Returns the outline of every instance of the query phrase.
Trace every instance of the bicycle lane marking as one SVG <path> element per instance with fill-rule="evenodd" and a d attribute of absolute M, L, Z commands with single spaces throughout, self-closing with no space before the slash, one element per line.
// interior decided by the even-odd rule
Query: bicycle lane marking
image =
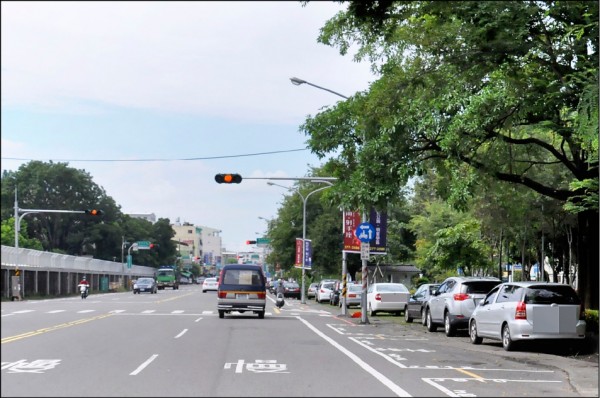
<path fill-rule="evenodd" d="M 326 341 L 345 355 L 387 387 L 398 396 L 403 397 L 413 397 L 409 393 L 393 382 L 388 378 L 376 370 L 353 353 L 319 330 L 314 326 L 299 316 L 295 317 L 306 325 L 311 330 L 320 337 Z"/>

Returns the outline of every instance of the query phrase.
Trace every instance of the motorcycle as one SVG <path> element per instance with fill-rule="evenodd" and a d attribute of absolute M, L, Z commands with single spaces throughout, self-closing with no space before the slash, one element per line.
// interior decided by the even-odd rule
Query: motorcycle
<path fill-rule="evenodd" d="M 82 300 L 83 299 L 87 298 L 88 294 L 88 292 L 89 286 L 84 284 L 79 284 L 78 286 L 80 290 L 81 296 Z"/>
<path fill-rule="evenodd" d="M 282 293 L 278 293 L 276 297 L 276 301 L 275 305 L 279 308 L 281 308 L 283 307 L 285 303 L 284 299 L 284 295 Z"/>

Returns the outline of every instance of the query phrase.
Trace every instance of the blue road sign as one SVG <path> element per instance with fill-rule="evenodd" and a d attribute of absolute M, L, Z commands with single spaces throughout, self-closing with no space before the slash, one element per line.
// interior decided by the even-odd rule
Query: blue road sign
<path fill-rule="evenodd" d="M 355 231 L 356 236 L 361 242 L 368 243 L 375 238 L 375 230 L 374 226 L 367 222 L 359 224 Z"/>

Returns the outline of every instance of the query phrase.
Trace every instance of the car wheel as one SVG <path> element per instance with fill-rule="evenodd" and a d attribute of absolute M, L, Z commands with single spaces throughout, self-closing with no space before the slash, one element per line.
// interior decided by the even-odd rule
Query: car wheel
<path fill-rule="evenodd" d="M 508 324 L 503 325 L 502 334 L 502 344 L 505 351 L 511 351 L 515 349 L 515 343 L 511 338 L 510 334 L 510 330 Z"/>
<path fill-rule="evenodd" d="M 224 317 L 224 313 L 226 313 L 222 310 L 217 311 L 219 312 L 219 318 L 223 319 Z"/>
<path fill-rule="evenodd" d="M 451 324 L 451 322 L 450 317 L 448 312 L 446 312 L 444 316 L 444 324 L 445 332 L 446 336 L 451 337 L 455 335 L 456 330 L 455 326 Z"/>
<path fill-rule="evenodd" d="M 264 311 L 260 311 L 259 313 L 258 311 L 258 318 L 260 319 L 264 319 L 265 313 Z"/>
<path fill-rule="evenodd" d="M 372 306 L 369 302 L 368 309 L 369 307 L 369 315 L 371 316 L 375 316 L 376 314 L 376 310 L 375 312 L 372 308 Z"/>
<path fill-rule="evenodd" d="M 404 309 L 404 318 L 406 323 L 412 323 L 413 319 L 409 314 L 408 309 L 406 306 Z"/>
<path fill-rule="evenodd" d="M 425 309 L 422 308 L 421 311 L 421 324 L 424 326 L 426 326 L 427 320 L 426 316 L 426 312 Z"/>
<path fill-rule="evenodd" d="M 202 290 L 203 293 L 206 293 L 206 290 Z"/>
<path fill-rule="evenodd" d="M 428 331 L 431 332 L 435 332 L 437 329 L 437 327 L 433 322 L 430 310 L 428 308 L 426 311 L 426 326 Z"/>
<path fill-rule="evenodd" d="M 483 338 L 478 336 L 477 333 L 477 328 L 476 321 L 472 320 L 469 327 L 469 332 L 470 340 L 472 344 L 481 344 L 483 340 Z"/>

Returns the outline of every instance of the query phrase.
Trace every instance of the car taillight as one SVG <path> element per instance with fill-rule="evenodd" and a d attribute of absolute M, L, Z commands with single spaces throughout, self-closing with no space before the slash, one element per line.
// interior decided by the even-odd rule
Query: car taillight
<path fill-rule="evenodd" d="M 219 298 L 223 299 L 226 298 L 227 294 L 227 292 L 225 291 L 219 291 L 218 294 L 218 298 Z"/>
<path fill-rule="evenodd" d="M 357 295 L 353 293 L 349 293 L 348 296 L 350 298 L 355 298 L 356 296 Z"/>
<path fill-rule="evenodd" d="M 379 301 L 381 300 L 381 296 L 378 292 L 375 296 L 375 300 Z"/>
<path fill-rule="evenodd" d="M 258 298 L 259 299 L 265 299 L 266 297 L 266 292 L 260 292 L 257 294 Z"/>
<path fill-rule="evenodd" d="M 579 319 L 581 320 L 585 320 L 585 307 L 583 301 L 580 306 L 580 314 Z"/>
<path fill-rule="evenodd" d="M 469 298 L 469 295 L 465 293 L 460 293 L 458 294 L 454 294 L 453 297 L 455 301 L 463 301 Z"/>
<path fill-rule="evenodd" d="M 517 305 L 515 313 L 515 320 L 522 319 L 520 320 L 525 320 L 527 319 L 526 308 L 526 303 L 522 301 L 520 301 Z"/>

